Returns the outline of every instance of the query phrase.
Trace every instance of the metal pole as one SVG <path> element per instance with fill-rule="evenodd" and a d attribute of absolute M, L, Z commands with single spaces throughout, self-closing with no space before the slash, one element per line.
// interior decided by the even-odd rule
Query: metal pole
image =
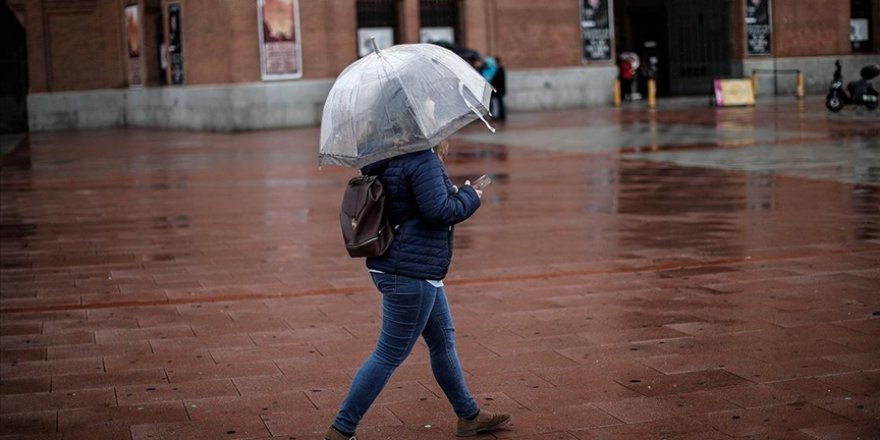
<path fill-rule="evenodd" d="M 613 90 L 613 103 L 615 107 L 620 107 L 621 103 L 621 87 L 620 80 L 616 79 L 614 83 Z"/>
<path fill-rule="evenodd" d="M 774 54 L 773 60 L 774 80 L 774 97 L 778 96 L 778 83 L 777 62 L 777 58 Z"/>
<path fill-rule="evenodd" d="M 798 69 L 797 76 L 797 88 L 796 95 L 798 99 L 803 99 L 804 97 L 804 77 L 803 73 L 799 70 Z"/>
<path fill-rule="evenodd" d="M 753 97 L 756 98 L 758 93 L 758 80 L 757 71 L 753 69 L 751 77 L 753 93 Z"/>

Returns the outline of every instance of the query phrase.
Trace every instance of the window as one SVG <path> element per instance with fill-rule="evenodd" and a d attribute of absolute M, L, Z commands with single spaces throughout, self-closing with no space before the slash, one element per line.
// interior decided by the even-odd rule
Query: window
<path fill-rule="evenodd" d="M 420 0 L 420 42 L 424 43 L 435 42 L 446 42 L 454 44 L 459 37 L 459 19 L 458 0 Z"/>
<path fill-rule="evenodd" d="M 374 38 L 379 48 L 385 48 L 394 45 L 398 37 L 399 28 L 398 23 L 398 0 L 357 0 L 357 26 L 358 50 L 359 56 L 364 56 L 374 51 L 369 38 Z"/>
<path fill-rule="evenodd" d="M 872 0 L 851 0 L 850 40 L 853 52 L 872 52 L 874 45 L 872 38 L 872 30 L 874 25 L 872 18 Z"/>

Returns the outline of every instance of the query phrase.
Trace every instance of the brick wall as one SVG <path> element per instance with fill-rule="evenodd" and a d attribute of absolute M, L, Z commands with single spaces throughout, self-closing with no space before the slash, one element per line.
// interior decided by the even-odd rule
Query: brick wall
<path fill-rule="evenodd" d="M 578 66 L 582 65 L 580 15 L 578 2 L 569 0 L 547 0 L 539 2 L 528 0 L 493 1 L 495 6 L 493 27 L 494 52 L 503 58 L 507 68 L 530 68 Z"/>
<path fill-rule="evenodd" d="M 157 33 L 171 0 L 7 0 L 10 8 L 22 17 L 27 36 L 30 89 L 31 93 L 128 87 L 128 70 L 123 31 L 123 11 L 126 4 L 141 4 L 143 13 L 145 78 L 147 87 L 160 84 Z M 578 0 L 460 0 L 462 44 L 486 54 L 501 56 L 508 69 L 582 66 Z M 187 85 L 260 82 L 260 75 L 256 0 L 179 0 L 182 6 L 185 81 Z M 819 56 L 849 53 L 849 0 L 773 0 L 773 24 L 774 54 L 781 57 Z M 304 78 L 331 78 L 356 59 L 356 0 L 300 0 L 300 18 Z M 410 43 L 418 40 L 418 0 L 399 0 L 401 41 Z M 734 58 L 743 58 L 743 0 L 732 0 L 732 39 Z M 880 0 L 874 0 L 875 16 L 880 17 Z M 875 39 L 880 38 L 880 26 L 874 26 Z"/>
<path fill-rule="evenodd" d="M 528 0 L 464 0 L 462 4 L 462 21 L 464 29 L 464 45 L 485 54 L 496 55 L 502 57 L 507 68 L 536 68 L 581 66 L 582 62 L 579 11 L 579 4 L 577 0 L 545 0 L 540 2 Z"/>
<path fill-rule="evenodd" d="M 850 3 L 848 0 L 773 0 L 772 9 L 774 52 L 776 56 L 783 57 L 816 56 L 842 54 L 847 54 L 851 52 L 849 37 Z"/>
<path fill-rule="evenodd" d="M 357 59 L 356 18 L 355 0 L 326 0 L 318 2 L 305 0 L 300 0 L 304 78 L 331 78 L 336 76 L 349 64 Z"/>
<path fill-rule="evenodd" d="M 29 87 L 31 92 L 45 92 L 123 87 L 127 84 L 121 35 L 122 7 L 118 1 L 58 1 L 14 0 L 9 2 L 11 7 L 24 12 L 24 26 L 27 34 Z"/>

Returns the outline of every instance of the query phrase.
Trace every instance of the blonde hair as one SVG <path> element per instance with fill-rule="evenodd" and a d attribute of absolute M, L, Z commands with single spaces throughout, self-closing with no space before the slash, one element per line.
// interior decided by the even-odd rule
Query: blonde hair
<path fill-rule="evenodd" d="M 443 140 L 435 146 L 435 151 L 438 156 L 442 162 L 444 162 L 449 152 L 449 144 L 447 140 Z"/>

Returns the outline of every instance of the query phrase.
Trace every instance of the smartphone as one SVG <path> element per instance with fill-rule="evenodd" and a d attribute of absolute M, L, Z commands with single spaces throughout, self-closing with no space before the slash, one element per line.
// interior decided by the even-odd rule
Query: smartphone
<path fill-rule="evenodd" d="M 484 174 L 478 178 L 471 184 L 474 189 L 481 190 L 487 186 L 492 182 L 492 180 L 489 176 Z"/>

